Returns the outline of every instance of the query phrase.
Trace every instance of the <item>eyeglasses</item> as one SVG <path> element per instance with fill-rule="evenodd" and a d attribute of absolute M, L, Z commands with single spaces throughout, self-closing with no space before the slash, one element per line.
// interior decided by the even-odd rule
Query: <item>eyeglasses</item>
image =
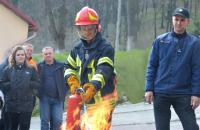
<path fill-rule="evenodd" d="M 97 29 L 97 25 L 93 24 L 95 25 L 82 25 L 78 26 L 78 29 L 82 31 L 91 31 Z"/>

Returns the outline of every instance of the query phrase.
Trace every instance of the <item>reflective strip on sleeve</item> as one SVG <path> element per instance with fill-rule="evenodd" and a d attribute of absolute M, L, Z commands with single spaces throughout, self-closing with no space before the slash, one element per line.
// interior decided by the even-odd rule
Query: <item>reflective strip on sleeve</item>
<path fill-rule="evenodd" d="M 71 56 L 70 54 L 67 59 L 67 60 L 72 67 L 76 68 L 76 66 L 77 66 L 75 61 L 74 60 Z"/>
<path fill-rule="evenodd" d="M 68 68 L 70 69 L 66 69 L 64 75 L 64 76 L 73 74 L 76 75 L 77 75 L 77 72 L 75 70 Z"/>
<path fill-rule="evenodd" d="M 92 80 L 95 80 L 100 82 L 101 83 L 101 87 L 103 87 L 105 85 L 105 81 L 103 75 L 101 74 L 95 74 L 92 78 Z"/>
<path fill-rule="evenodd" d="M 98 61 L 97 65 L 104 64 L 102 63 L 107 63 L 112 66 L 113 66 L 113 61 L 108 57 L 102 57 L 104 58 L 100 58 Z"/>
<path fill-rule="evenodd" d="M 94 97 L 95 101 L 95 103 L 99 103 L 103 101 L 103 99 L 101 95 L 101 92 L 99 90 Z"/>

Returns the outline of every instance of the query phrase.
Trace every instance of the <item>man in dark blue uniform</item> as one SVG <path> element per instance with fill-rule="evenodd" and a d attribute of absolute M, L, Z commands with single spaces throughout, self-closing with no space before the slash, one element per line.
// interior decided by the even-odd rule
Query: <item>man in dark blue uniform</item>
<path fill-rule="evenodd" d="M 200 39 L 186 32 L 186 28 L 190 22 L 190 16 L 188 10 L 184 8 L 177 8 L 174 12 L 172 18 L 173 27 L 173 31 L 159 36 L 154 40 L 150 56 L 147 70 L 146 83 L 146 89 L 145 98 L 148 103 L 154 102 L 154 111 L 156 127 L 156 130 L 170 130 L 170 122 L 171 114 L 170 107 L 172 106 L 180 119 L 184 130 L 199 130 L 194 111 L 199 105 L 200 101 L 199 97 L 200 95 Z"/>

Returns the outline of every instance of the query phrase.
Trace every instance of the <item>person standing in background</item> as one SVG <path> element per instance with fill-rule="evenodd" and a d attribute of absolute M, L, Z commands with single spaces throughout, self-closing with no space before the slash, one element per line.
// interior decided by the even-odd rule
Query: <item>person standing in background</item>
<path fill-rule="evenodd" d="M 33 49 L 34 49 L 33 45 L 29 43 L 25 43 L 23 46 L 23 47 L 25 50 L 27 58 L 28 63 L 31 65 L 37 70 L 37 63 L 32 59 Z"/>
<path fill-rule="evenodd" d="M 186 29 L 190 22 L 190 16 L 189 11 L 185 8 L 177 8 L 174 12 L 172 17 L 173 31 L 164 34 L 159 36 L 154 40 L 148 63 L 146 79 L 146 88 L 145 97 L 147 102 L 150 103 L 153 101 L 156 130 L 170 130 L 170 126 L 171 112 L 170 108 L 172 105 L 181 122 L 184 130 L 199 130 L 199 127 L 197 123 L 194 110 L 199 106 L 200 100 L 200 39 L 197 37 L 187 32 Z"/>
<path fill-rule="evenodd" d="M 34 103 L 33 105 L 34 96 L 33 89 L 39 89 L 40 85 L 39 79 L 36 70 L 31 66 L 27 63 L 25 50 L 21 46 L 18 46 L 14 47 L 10 57 L 9 58 L 9 65 L 4 69 L 0 85 L 0 89 L 6 93 L 5 96 L 5 119 L 6 121 L 5 126 L 5 130 L 29 130 L 30 126 L 31 116 L 33 108 Z"/>
<path fill-rule="evenodd" d="M 64 63 L 58 61 L 54 59 L 54 51 L 52 47 L 44 47 L 42 50 L 43 59 L 44 60 L 39 63 L 38 64 L 38 70 L 40 78 L 41 84 L 41 88 L 39 96 L 40 100 L 40 110 L 41 126 L 41 130 L 60 130 L 62 124 L 63 118 L 64 104 L 66 92 L 66 89 L 64 77 Z"/>
<path fill-rule="evenodd" d="M 9 56 L 11 55 L 12 49 L 13 48 L 9 48 L 6 53 L 2 63 L 0 65 L 0 81 L 2 78 L 3 72 L 6 67 L 7 65 L 8 67 L 9 61 Z M 5 125 L 7 122 L 5 119 L 5 108 L 3 103 L 3 106 L 1 107 L 3 107 L 1 111 L 0 126 L 0 130 L 5 130 Z M 3 98 L 4 100 L 4 95 L 7 94 L 3 91 L 2 90 Z M 5 100 L 4 101 L 5 103 Z"/>

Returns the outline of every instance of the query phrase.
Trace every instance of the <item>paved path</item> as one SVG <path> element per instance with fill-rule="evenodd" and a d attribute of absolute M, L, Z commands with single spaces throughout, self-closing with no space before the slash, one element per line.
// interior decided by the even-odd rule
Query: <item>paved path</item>
<path fill-rule="evenodd" d="M 154 120 L 153 113 L 153 109 L 152 105 L 151 105 L 143 103 L 134 104 L 126 103 L 122 105 L 118 105 L 115 110 L 113 115 L 112 126 L 112 130 L 155 130 Z M 171 126 L 171 130 L 183 130 L 183 129 L 179 120 L 174 111 L 172 110 Z M 31 126 L 31 130 L 40 130 L 39 119 L 38 117 L 33 117 L 32 119 Z M 196 111 L 196 115 L 198 120 L 198 124 L 200 124 L 200 106 Z"/>

